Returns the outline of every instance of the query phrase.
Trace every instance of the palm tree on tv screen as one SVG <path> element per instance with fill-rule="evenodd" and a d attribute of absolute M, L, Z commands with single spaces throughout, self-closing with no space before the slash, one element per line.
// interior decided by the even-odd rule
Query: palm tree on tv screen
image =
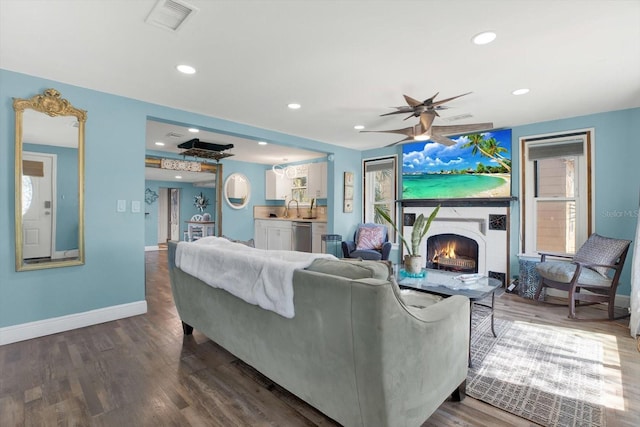
<path fill-rule="evenodd" d="M 469 141 L 462 146 L 462 148 L 472 148 L 472 154 L 476 156 L 479 152 L 483 156 L 493 159 L 509 172 L 511 171 L 511 166 L 505 157 L 500 154 L 509 151 L 505 148 L 500 146 L 500 142 L 493 138 L 485 139 L 484 134 L 473 134 L 468 136 Z"/>

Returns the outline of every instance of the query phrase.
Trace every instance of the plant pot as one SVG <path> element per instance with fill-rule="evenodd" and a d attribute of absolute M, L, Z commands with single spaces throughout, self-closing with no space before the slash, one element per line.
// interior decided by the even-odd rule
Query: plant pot
<path fill-rule="evenodd" d="M 415 255 L 413 256 L 409 255 L 405 255 L 404 260 L 404 267 L 406 271 L 412 274 L 417 274 L 421 272 L 424 265 L 423 261 L 423 257 L 420 255 Z"/>

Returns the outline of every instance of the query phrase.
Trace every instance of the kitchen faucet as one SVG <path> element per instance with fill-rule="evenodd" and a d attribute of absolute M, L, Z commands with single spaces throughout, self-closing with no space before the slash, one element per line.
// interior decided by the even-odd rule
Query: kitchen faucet
<path fill-rule="evenodd" d="M 285 215 L 283 216 L 287 219 L 289 215 L 289 211 L 291 202 L 295 202 L 296 204 L 296 217 L 300 218 L 299 203 L 297 200 L 293 199 L 291 199 L 288 203 L 285 210 Z"/>

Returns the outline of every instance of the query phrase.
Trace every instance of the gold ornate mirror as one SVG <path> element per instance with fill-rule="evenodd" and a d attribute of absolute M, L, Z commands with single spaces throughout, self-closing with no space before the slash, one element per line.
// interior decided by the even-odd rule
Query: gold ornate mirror
<path fill-rule="evenodd" d="M 49 89 L 29 99 L 13 99 L 15 116 L 15 215 L 16 271 L 22 271 L 79 265 L 84 264 L 84 132 L 87 112 L 74 107 L 54 89 Z"/>

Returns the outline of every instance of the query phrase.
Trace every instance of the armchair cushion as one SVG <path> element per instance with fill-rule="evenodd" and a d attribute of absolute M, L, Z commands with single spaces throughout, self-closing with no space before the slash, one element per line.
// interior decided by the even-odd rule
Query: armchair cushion
<path fill-rule="evenodd" d="M 624 240 L 604 237 L 594 233 L 588 239 L 580 248 L 574 257 L 575 261 L 594 264 L 609 265 L 614 265 L 622 253 L 629 246 L 629 240 Z M 607 267 L 591 267 L 605 278 L 608 270 Z"/>
<path fill-rule="evenodd" d="M 536 265 L 536 270 L 541 277 L 557 282 L 564 283 L 570 283 L 578 266 L 574 263 L 566 261 L 546 261 Z M 601 274 L 589 268 L 582 268 L 579 279 L 578 280 L 580 284 L 607 287 L 611 286 L 611 279 L 603 277 Z"/>
<path fill-rule="evenodd" d="M 371 249 L 380 250 L 385 240 L 387 231 L 385 226 L 371 226 L 367 225 L 359 228 L 357 234 L 356 250 L 367 250 Z"/>

